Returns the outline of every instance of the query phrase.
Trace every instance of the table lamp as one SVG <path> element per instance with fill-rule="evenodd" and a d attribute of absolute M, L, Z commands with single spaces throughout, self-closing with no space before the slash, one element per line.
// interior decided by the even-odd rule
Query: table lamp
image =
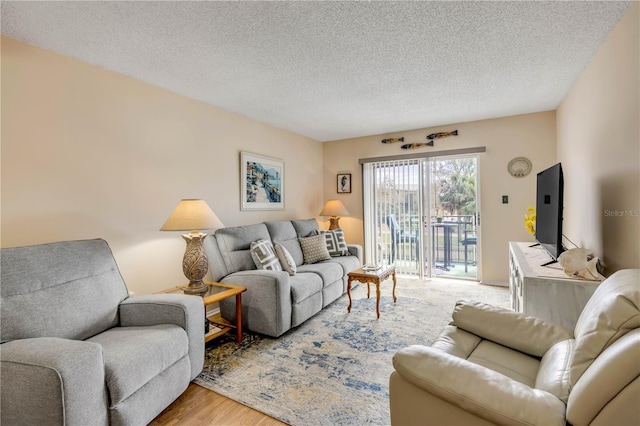
<path fill-rule="evenodd" d="M 204 200 L 196 199 L 182 199 L 178 205 L 160 229 L 162 231 L 191 231 L 182 235 L 186 243 L 186 249 L 182 263 L 184 275 L 189 279 L 189 285 L 183 290 L 185 294 L 204 296 L 208 288 L 202 281 L 208 270 L 208 260 L 203 246 L 203 242 L 207 235 L 199 230 L 213 230 L 224 227 L 220 220 Z"/>
<path fill-rule="evenodd" d="M 330 216 L 330 225 L 329 230 L 333 230 L 339 228 L 339 216 L 346 216 L 350 215 L 350 214 L 344 205 L 340 200 L 330 200 L 326 202 L 324 207 L 320 213 L 320 216 Z"/>

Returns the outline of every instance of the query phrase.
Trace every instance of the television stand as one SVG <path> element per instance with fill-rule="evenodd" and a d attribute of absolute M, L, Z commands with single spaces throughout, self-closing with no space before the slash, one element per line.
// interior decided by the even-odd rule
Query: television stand
<path fill-rule="evenodd" d="M 541 264 L 549 259 L 549 255 L 541 246 L 531 247 L 531 243 L 521 242 L 509 242 L 509 281 L 511 308 L 515 311 L 547 320 L 573 330 L 581 312 L 600 282 L 570 277 L 565 274 L 560 264 L 555 262 L 544 266 Z"/>

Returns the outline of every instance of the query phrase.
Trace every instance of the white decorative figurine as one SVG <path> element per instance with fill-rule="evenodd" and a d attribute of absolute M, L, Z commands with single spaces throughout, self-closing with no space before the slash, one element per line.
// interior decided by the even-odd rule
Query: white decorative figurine
<path fill-rule="evenodd" d="M 593 252 L 589 250 L 581 248 L 573 248 L 562 253 L 557 259 L 563 268 L 566 274 L 573 277 L 576 276 L 592 280 L 603 280 L 606 278 L 598 272 L 599 258 L 594 256 Z"/>

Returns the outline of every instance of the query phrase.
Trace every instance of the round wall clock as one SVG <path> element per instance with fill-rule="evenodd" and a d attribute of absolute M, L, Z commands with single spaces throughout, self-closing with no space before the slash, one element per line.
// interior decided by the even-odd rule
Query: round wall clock
<path fill-rule="evenodd" d="M 530 172 L 532 168 L 532 163 L 528 158 L 522 157 L 516 157 L 510 161 L 507 168 L 510 174 L 515 177 L 522 177 L 527 176 Z"/>

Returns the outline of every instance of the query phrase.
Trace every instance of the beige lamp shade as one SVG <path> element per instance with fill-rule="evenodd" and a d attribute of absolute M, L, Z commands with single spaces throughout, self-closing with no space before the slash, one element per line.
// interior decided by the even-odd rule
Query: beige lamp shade
<path fill-rule="evenodd" d="M 330 200 L 326 202 L 324 207 L 320 213 L 321 216 L 330 216 L 330 225 L 329 230 L 333 230 L 339 228 L 339 216 L 346 216 L 350 215 L 350 214 L 344 205 L 340 200 Z"/>
<path fill-rule="evenodd" d="M 320 216 L 349 216 L 350 214 L 344 205 L 340 200 L 330 200 L 326 202 L 324 207 L 320 213 Z"/>
<path fill-rule="evenodd" d="M 183 199 L 174 210 L 164 224 L 160 229 L 162 231 L 178 231 L 213 230 L 224 227 L 220 220 L 204 200 L 198 199 Z"/>

